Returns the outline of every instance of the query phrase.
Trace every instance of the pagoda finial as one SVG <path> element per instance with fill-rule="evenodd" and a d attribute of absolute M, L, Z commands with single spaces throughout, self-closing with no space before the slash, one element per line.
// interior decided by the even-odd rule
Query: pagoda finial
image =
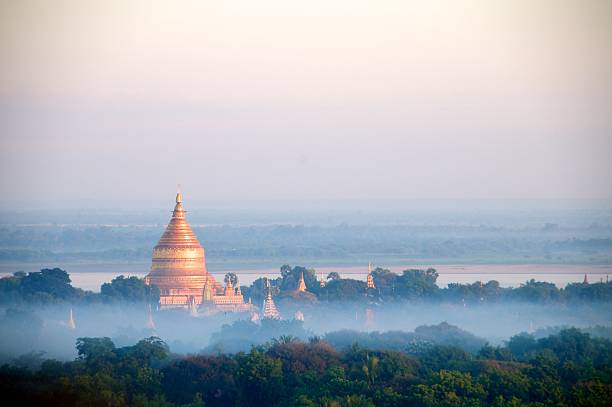
<path fill-rule="evenodd" d="M 586 284 L 584 285 L 588 284 L 588 280 L 586 272 L 584 276 L 583 284 Z"/>
<path fill-rule="evenodd" d="M 176 203 L 182 203 L 182 196 L 181 187 L 179 183 L 177 186 Z"/>

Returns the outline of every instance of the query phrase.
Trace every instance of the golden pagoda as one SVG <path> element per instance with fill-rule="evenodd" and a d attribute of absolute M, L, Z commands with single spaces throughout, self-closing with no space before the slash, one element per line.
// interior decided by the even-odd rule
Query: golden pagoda
<path fill-rule="evenodd" d="M 157 286 L 160 291 L 160 309 L 175 308 L 185 308 L 196 314 L 198 307 L 205 305 L 210 306 L 214 309 L 226 311 L 249 311 L 253 305 L 245 304 L 240 292 L 236 293 L 231 285 L 224 290 L 211 274 L 207 272 L 205 260 L 205 251 L 187 222 L 182 204 L 182 195 L 179 191 L 176 196 L 176 203 L 171 219 L 159 241 L 153 250 L 151 271 L 145 278 L 145 283 Z"/>

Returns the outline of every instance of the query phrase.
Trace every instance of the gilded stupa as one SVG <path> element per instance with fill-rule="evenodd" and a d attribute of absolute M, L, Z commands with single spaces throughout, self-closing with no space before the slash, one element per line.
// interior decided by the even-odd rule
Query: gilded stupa
<path fill-rule="evenodd" d="M 157 286 L 160 291 L 160 308 L 186 308 L 197 313 L 197 308 L 206 304 L 211 305 L 213 309 L 220 308 L 224 311 L 243 311 L 250 310 L 251 305 L 245 304 L 240 290 L 237 294 L 231 286 L 224 289 L 207 270 L 205 260 L 205 251 L 187 222 L 182 204 L 182 195 L 179 191 L 176 196 L 176 202 L 171 219 L 159 241 L 153 250 L 151 271 L 145 278 L 145 283 Z"/>

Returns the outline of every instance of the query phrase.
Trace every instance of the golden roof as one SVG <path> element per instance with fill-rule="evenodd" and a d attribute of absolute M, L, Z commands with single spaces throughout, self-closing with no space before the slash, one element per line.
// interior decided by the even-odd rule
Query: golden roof
<path fill-rule="evenodd" d="M 179 191 L 176 196 L 176 202 L 171 219 L 160 239 L 153 251 L 151 271 L 147 277 L 148 282 L 159 287 L 163 295 L 173 292 L 196 293 L 202 294 L 202 289 L 207 281 L 216 289 L 221 285 L 207 272 L 205 262 L 205 251 L 187 221 L 182 204 L 182 195 Z"/>
<path fill-rule="evenodd" d="M 177 192 L 176 199 L 176 204 L 172 214 L 172 217 L 166 229 L 155 248 L 187 248 L 202 249 L 202 247 L 196 236 L 187 222 L 182 204 L 182 194 Z"/>

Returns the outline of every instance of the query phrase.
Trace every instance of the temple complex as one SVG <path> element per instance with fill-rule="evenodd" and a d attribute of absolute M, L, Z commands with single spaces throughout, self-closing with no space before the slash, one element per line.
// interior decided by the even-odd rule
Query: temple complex
<path fill-rule="evenodd" d="M 199 241 L 186 220 L 185 211 L 182 205 L 182 195 L 179 191 L 176 196 L 176 202 L 171 219 L 159 241 L 153 250 L 151 271 L 145 278 L 145 283 L 157 286 L 160 291 L 160 309 L 177 308 L 189 309 L 192 313 L 197 314 L 202 308 L 206 308 L 208 312 L 225 311 L 238 312 L 251 310 L 253 304 L 245 304 L 240 289 L 235 290 L 230 281 L 225 288 L 206 270 L 205 252 Z"/>

